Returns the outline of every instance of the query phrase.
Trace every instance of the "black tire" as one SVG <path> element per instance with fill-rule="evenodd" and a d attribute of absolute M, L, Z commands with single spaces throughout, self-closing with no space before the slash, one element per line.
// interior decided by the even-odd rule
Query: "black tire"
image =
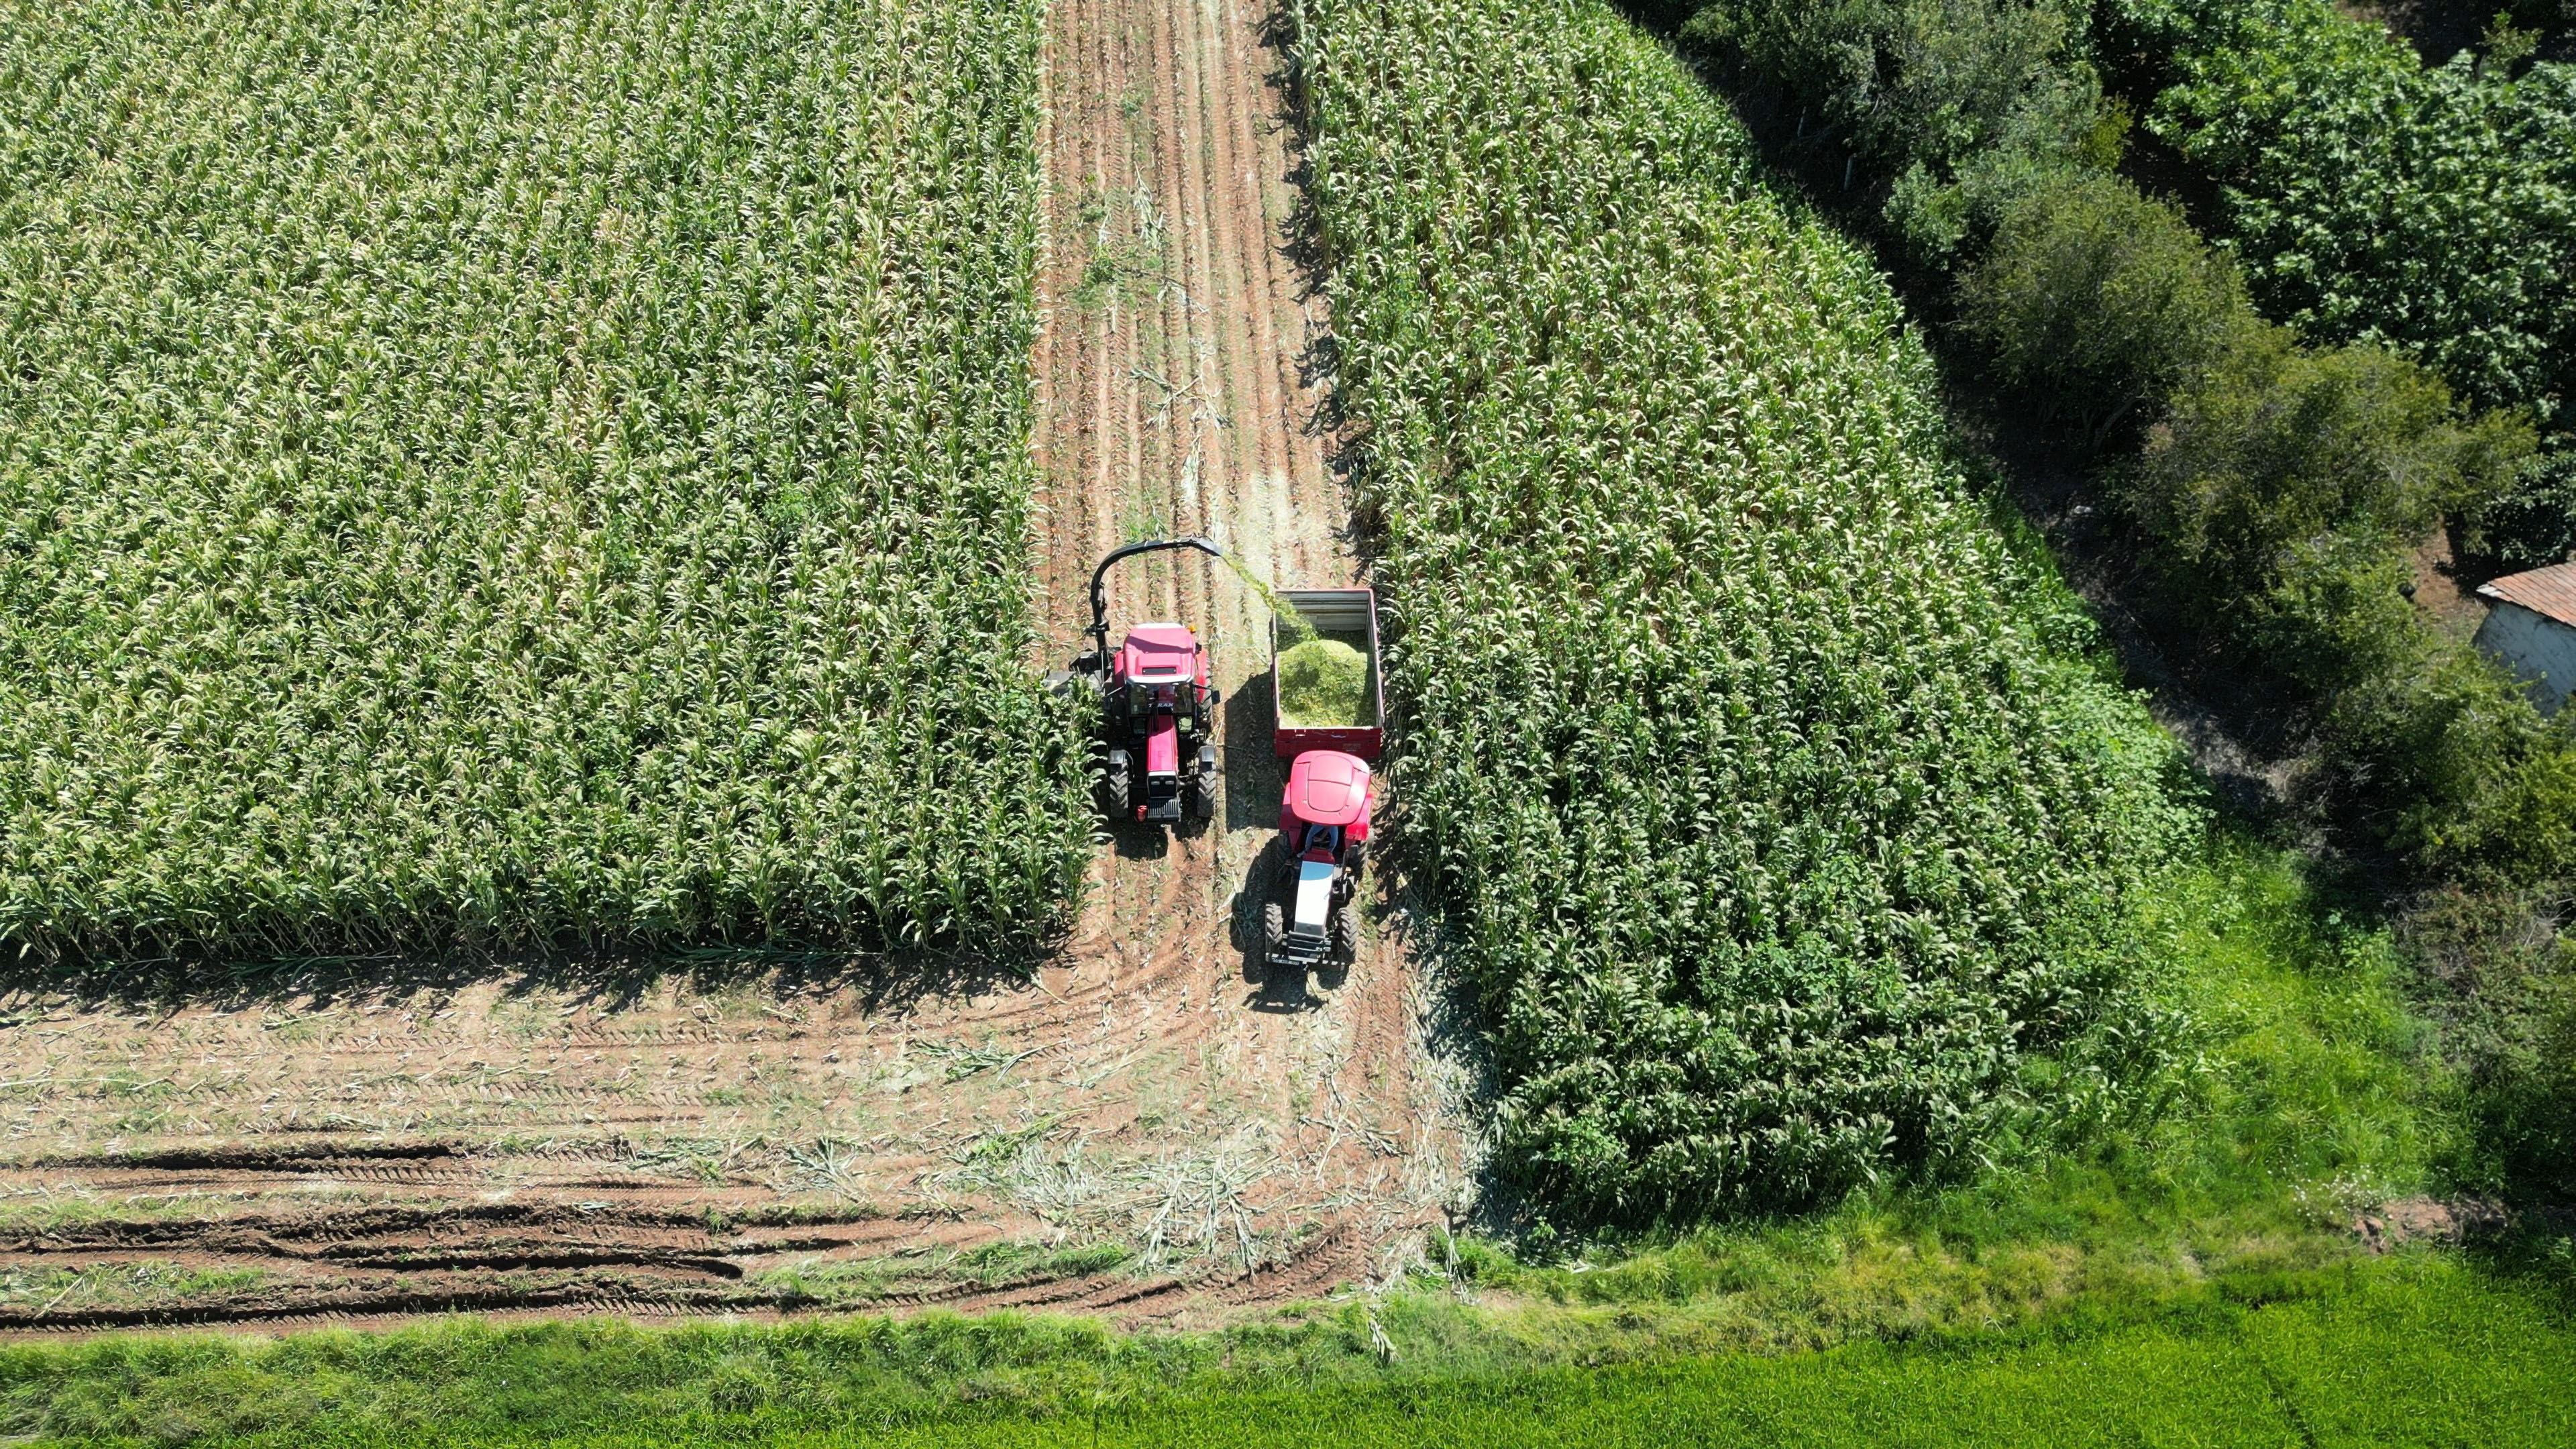
<path fill-rule="evenodd" d="M 1278 902 L 1270 902 L 1263 906 L 1263 946 L 1265 963 L 1274 956 L 1284 941 L 1286 932 L 1284 910 Z"/>
<path fill-rule="evenodd" d="M 1215 813 L 1218 791 L 1218 771 L 1214 746 L 1202 746 L 1194 781 L 1194 794 L 1190 803 L 1193 816 L 1202 821 L 1211 819 Z"/>
<path fill-rule="evenodd" d="M 1107 811 L 1113 820 L 1123 823 L 1132 820 L 1134 812 L 1132 765 L 1128 753 L 1123 750 L 1110 750 L 1103 779 L 1103 796 Z"/>
<path fill-rule="evenodd" d="M 1332 955 L 1345 964 L 1355 963 L 1360 942 L 1359 915 L 1355 904 L 1345 903 L 1333 912 L 1330 925 Z"/>

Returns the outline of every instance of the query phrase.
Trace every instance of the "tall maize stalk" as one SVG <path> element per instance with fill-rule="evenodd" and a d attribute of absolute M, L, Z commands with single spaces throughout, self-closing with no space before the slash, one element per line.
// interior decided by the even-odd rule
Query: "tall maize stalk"
<path fill-rule="evenodd" d="M 2158 782 L 2172 752 L 2141 710 L 2084 658 L 2090 622 L 1994 531 L 1948 452 L 1929 367 L 1889 291 L 1853 246 L 1783 208 L 1755 183 L 1740 127 L 1665 53 L 1599 0 L 1300 0 L 1295 48 L 1348 405 L 1363 426 L 1365 498 L 1383 517 L 1401 838 L 1436 886 L 1449 943 L 1483 994 L 1504 1083 L 1499 1156 L 1560 1205 L 1603 1216 L 1691 1215 L 1721 1203 L 1809 1202 L 1888 1172 L 1965 1162 L 2024 1104 L 2072 1107 L 2081 1077 L 2135 1039 L 2140 938 L 2131 910 L 2182 819 Z"/>

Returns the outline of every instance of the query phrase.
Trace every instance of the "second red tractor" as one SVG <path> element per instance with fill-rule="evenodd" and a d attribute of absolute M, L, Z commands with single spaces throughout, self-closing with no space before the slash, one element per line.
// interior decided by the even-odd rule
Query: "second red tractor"
<path fill-rule="evenodd" d="M 1274 900 L 1264 906 L 1265 963 L 1272 966 L 1311 967 L 1331 961 L 1346 966 L 1356 960 L 1360 934 L 1355 889 L 1365 861 L 1375 802 L 1374 780 L 1367 764 L 1352 754 L 1314 749 L 1298 755 L 1291 766 L 1281 805 L 1280 828 L 1285 838 L 1287 903 Z"/>

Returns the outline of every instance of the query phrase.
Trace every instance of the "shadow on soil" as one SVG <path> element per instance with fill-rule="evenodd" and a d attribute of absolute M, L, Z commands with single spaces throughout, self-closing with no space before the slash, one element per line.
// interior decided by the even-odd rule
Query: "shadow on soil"
<path fill-rule="evenodd" d="M 1241 1002 L 1254 1011 L 1287 1014 L 1320 1009 L 1328 999 L 1315 994 L 1314 988 L 1336 993 L 1347 983 L 1349 967 L 1331 962 L 1310 972 L 1303 968 L 1273 967 L 1267 963 L 1263 911 L 1270 902 L 1281 900 L 1287 853 L 1284 838 L 1273 833 L 1248 864 L 1232 905 L 1229 943 L 1238 951 L 1240 976 L 1247 990 Z"/>
<path fill-rule="evenodd" d="M 1294 1013 L 1318 1009 L 1325 1003 L 1308 989 L 1309 973 L 1268 967 L 1262 924 L 1263 907 L 1278 896 L 1285 846 L 1276 829 L 1285 774 L 1275 753 L 1271 723 L 1275 717 L 1273 682 L 1267 672 L 1256 672 L 1245 679 L 1227 702 L 1225 737 L 1226 758 L 1225 821 L 1228 830 L 1263 830 L 1264 842 L 1251 859 L 1230 905 L 1229 944 L 1238 952 L 1240 978 L 1248 989 L 1242 1003 L 1257 1012 Z M 1340 984 L 1339 968 L 1319 983 L 1329 989 Z"/>
<path fill-rule="evenodd" d="M 1275 717 L 1272 681 L 1266 670 L 1250 674 L 1225 701 L 1223 737 L 1223 823 L 1226 830 L 1263 829 L 1276 824 L 1284 778 L 1275 755 L 1271 723 Z"/>
<path fill-rule="evenodd" d="M 980 995 L 1023 987 L 1053 955 L 1055 942 L 1012 949 L 865 952 L 752 945 L 707 945 L 658 951 L 485 954 L 460 951 L 438 956 L 396 953 L 285 957 L 223 961 L 179 958 L 53 964 L 20 962 L 0 971 L 0 1028 L 18 1024 L 19 1009 L 38 1001 L 75 1009 L 171 1014 L 190 1007 L 236 1010 L 291 1002 L 303 1009 L 448 996 L 497 982 L 506 997 L 562 995 L 605 1013 L 629 1009 L 674 980 L 701 995 L 753 986 L 780 999 L 856 990 L 867 1013 L 897 1014 L 935 998 Z"/>
<path fill-rule="evenodd" d="M 1112 822 L 1107 828 L 1114 855 L 1122 861 L 1167 859 L 1172 850 L 1172 828 L 1157 824 L 1150 825 L 1131 821 Z M 1178 828 L 1185 833 L 1205 826 L 1185 820 Z"/>

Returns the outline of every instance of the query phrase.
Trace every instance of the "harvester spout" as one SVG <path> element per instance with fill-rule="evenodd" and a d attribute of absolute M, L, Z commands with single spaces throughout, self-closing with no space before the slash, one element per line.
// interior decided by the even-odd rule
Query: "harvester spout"
<path fill-rule="evenodd" d="M 1097 567 L 1091 582 L 1089 598 L 1094 620 L 1086 632 L 1094 639 L 1093 659 L 1099 662 L 1104 671 L 1109 656 L 1104 585 L 1106 574 L 1112 565 L 1129 556 L 1155 551 L 1194 548 L 1220 560 L 1226 558 L 1223 550 L 1213 541 L 1202 536 L 1187 536 L 1178 538 L 1150 540 L 1124 546 L 1106 555 Z"/>

